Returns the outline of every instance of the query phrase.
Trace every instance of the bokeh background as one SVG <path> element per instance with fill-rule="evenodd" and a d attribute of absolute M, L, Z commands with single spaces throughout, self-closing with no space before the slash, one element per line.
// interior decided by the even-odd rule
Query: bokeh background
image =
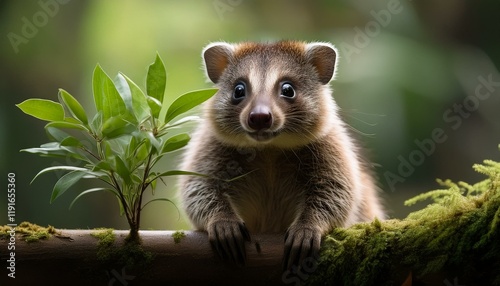
<path fill-rule="evenodd" d="M 337 46 L 340 56 L 336 80 L 332 82 L 335 99 L 342 110 L 342 115 L 365 147 L 375 166 L 390 217 L 402 218 L 415 208 L 403 207 L 403 201 L 421 192 L 437 188 L 436 178 L 474 182 L 482 178 L 471 169 L 472 164 L 488 158 L 499 160 L 500 126 L 500 38 L 499 1 L 429 0 L 349 1 L 245 0 L 163 1 L 83 1 L 53 0 L 27 1 L 1 0 L 0 5 L 0 172 L 5 184 L 0 195 L 0 223 L 6 223 L 6 180 L 8 172 L 15 172 L 17 180 L 16 222 L 26 220 L 43 225 L 50 224 L 60 228 L 127 227 L 125 218 L 120 216 L 115 198 L 105 193 L 92 194 L 77 202 L 72 210 L 68 210 L 69 204 L 78 193 L 92 185 L 89 181 L 74 187 L 51 205 L 49 199 L 56 175 L 48 173 L 30 185 L 31 178 L 44 167 L 68 163 L 19 152 L 22 148 L 36 147 L 47 141 L 42 122 L 22 113 L 14 105 L 26 99 L 35 97 L 56 100 L 58 88 L 63 88 L 75 96 L 90 113 L 94 112 L 91 90 L 91 76 L 94 67 L 98 62 L 111 77 L 122 71 L 143 87 L 147 67 L 153 60 L 157 50 L 165 62 L 168 75 L 166 102 L 185 92 L 207 87 L 201 67 L 200 52 L 205 45 L 213 41 L 270 41 L 284 39 L 331 42 Z M 143 211 L 142 229 L 190 229 L 187 219 L 170 204 L 154 203 Z M 168 181 L 154 196 L 176 200 L 175 181 Z M 435 132 L 441 132 L 438 143 L 429 144 Z M 175 160 L 160 166 L 166 169 L 175 167 Z M 425 155 L 416 141 L 425 143 Z"/>

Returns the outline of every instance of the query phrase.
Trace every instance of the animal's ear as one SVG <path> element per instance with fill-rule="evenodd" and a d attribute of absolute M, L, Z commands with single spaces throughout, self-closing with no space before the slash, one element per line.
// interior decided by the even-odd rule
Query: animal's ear
<path fill-rule="evenodd" d="M 316 69 L 318 73 L 320 82 L 323 84 L 327 84 L 333 77 L 335 72 L 336 64 L 337 52 L 334 46 L 330 44 L 326 43 L 310 43 L 306 45 L 306 55 L 307 59 Z"/>
<path fill-rule="evenodd" d="M 230 44 L 222 42 L 215 42 L 217 43 L 212 43 L 205 47 L 202 54 L 204 60 L 205 68 L 207 76 L 213 83 L 217 83 L 219 81 L 220 77 L 227 66 L 234 52 L 234 46 Z"/>

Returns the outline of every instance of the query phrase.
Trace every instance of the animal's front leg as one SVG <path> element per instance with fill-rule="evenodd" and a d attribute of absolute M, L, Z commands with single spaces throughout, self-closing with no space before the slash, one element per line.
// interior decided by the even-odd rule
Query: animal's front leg
<path fill-rule="evenodd" d="M 285 237 L 285 241 L 283 261 L 283 266 L 285 270 L 289 269 L 293 266 L 300 267 L 303 262 L 308 258 L 317 259 L 319 256 L 319 252 L 321 244 L 321 238 L 334 227 L 344 225 L 352 205 L 352 200 L 347 192 L 337 186 L 333 186 L 329 185 L 325 186 L 317 185 L 306 193 L 306 198 L 298 217 L 287 230 Z"/>
<path fill-rule="evenodd" d="M 285 236 L 285 250 L 283 260 L 283 266 L 285 270 L 289 269 L 293 266 L 299 267 L 306 258 L 311 258 L 315 259 L 318 257 L 321 243 L 322 231 L 309 223 L 296 223 L 289 227 Z"/>
<path fill-rule="evenodd" d="M 224 191 L 219 187 L 218 183 L 211 179 L 192 177 L 185 182 L 183 193 L 184 207 L 193 224 L 199 229 L 207 231 L 210 243 L 215 252 L 224 260 L 229 260 L 241 265 L 245 263 L 246 258 L 245 241 L 250 241 L 250 236 L 246 227 L 242 219 L 236 214 L 231 205 L 228 197 L 224 195 Z"/>
<path fill-rule="evenodd" d="M 246 260 L 245 241 L 251 241 L 250 236 L 244 222 L 234 215 L 228 214 L 219 214 L 216 218 L 211 219 L 207 226 L 207 229 L 209 241 L 212 247 L 221 258 L 225 260 L 229 260 L 243 266 Z"/>

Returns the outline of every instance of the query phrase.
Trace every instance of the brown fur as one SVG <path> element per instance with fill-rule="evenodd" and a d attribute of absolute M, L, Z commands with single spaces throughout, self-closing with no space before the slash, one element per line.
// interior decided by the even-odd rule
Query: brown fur
<path fill-rule="evenodd" d="M 336 60 L 336 50 L 331 46 L 326 44 L 295 42 L 280 42 L 272 44 L 245 43 L 233 45 L 218 43 L 208 46 L 204 51 L 207 74 L 220 90 L 205 106 L 205 120 L 198 128 L 184 158 L 182 169 L 210 175 L 209 179 L 195 176 L 185 177 L 180 181 L 184 208 L 196 228 L 207 231 L 212 245 L 221 256 L 238 261 L 245 260 L 244 241 L 249 239 L 247 231 L 258 233 L 286 233 L 285 244 L 285 266 L 289 267 L 318 252 L 321 236 L 336 227 L 344 227 L 354 223 L 385 217 L 377 196 L 377 189 L 368 169 L 362 164 L 355 146 L 338 114 L 327 83 L 333 76 Z M 254 131 L 249 127 L 248 118 L 264 106 L 272 116 L 272 122 L 269 128 Z M 238 104 L 230 101 L 237 82 L 246 82 L 246 97 Z M 284 81 L 291 83 L 296 95 L 294 99 L 280 97 L 280 89 Z M 227 181 L 242 175 L 239 179 Z"/>

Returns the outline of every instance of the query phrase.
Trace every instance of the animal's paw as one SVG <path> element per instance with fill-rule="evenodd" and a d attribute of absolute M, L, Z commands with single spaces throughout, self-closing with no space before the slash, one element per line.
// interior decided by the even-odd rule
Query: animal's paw
<path fill-rule="evenodd" d="M 322 234 L 320 230 L 314 227 L 306 225 L 292 225 L 287 231 L 285 238 L 285 246 L 283 260 L 283 266 L 284 270 L 287 270 L 294 266 L 300 267 L 302 262 L 306 259 L 310 258 L 315 259 L 318 257 L 321 243 L 321 238 Z"/>
<path fill-rule="evenodd" d="M 222 219 L 211 222 L 207 228 L 209 241 L 212 247 L 219 256 L 224 260 L 230 260 L 240 265 L 244 265 L 246 260 L 245 241 L 250 241 L 250 235 L 244 223 L 240 220 Z"/>

